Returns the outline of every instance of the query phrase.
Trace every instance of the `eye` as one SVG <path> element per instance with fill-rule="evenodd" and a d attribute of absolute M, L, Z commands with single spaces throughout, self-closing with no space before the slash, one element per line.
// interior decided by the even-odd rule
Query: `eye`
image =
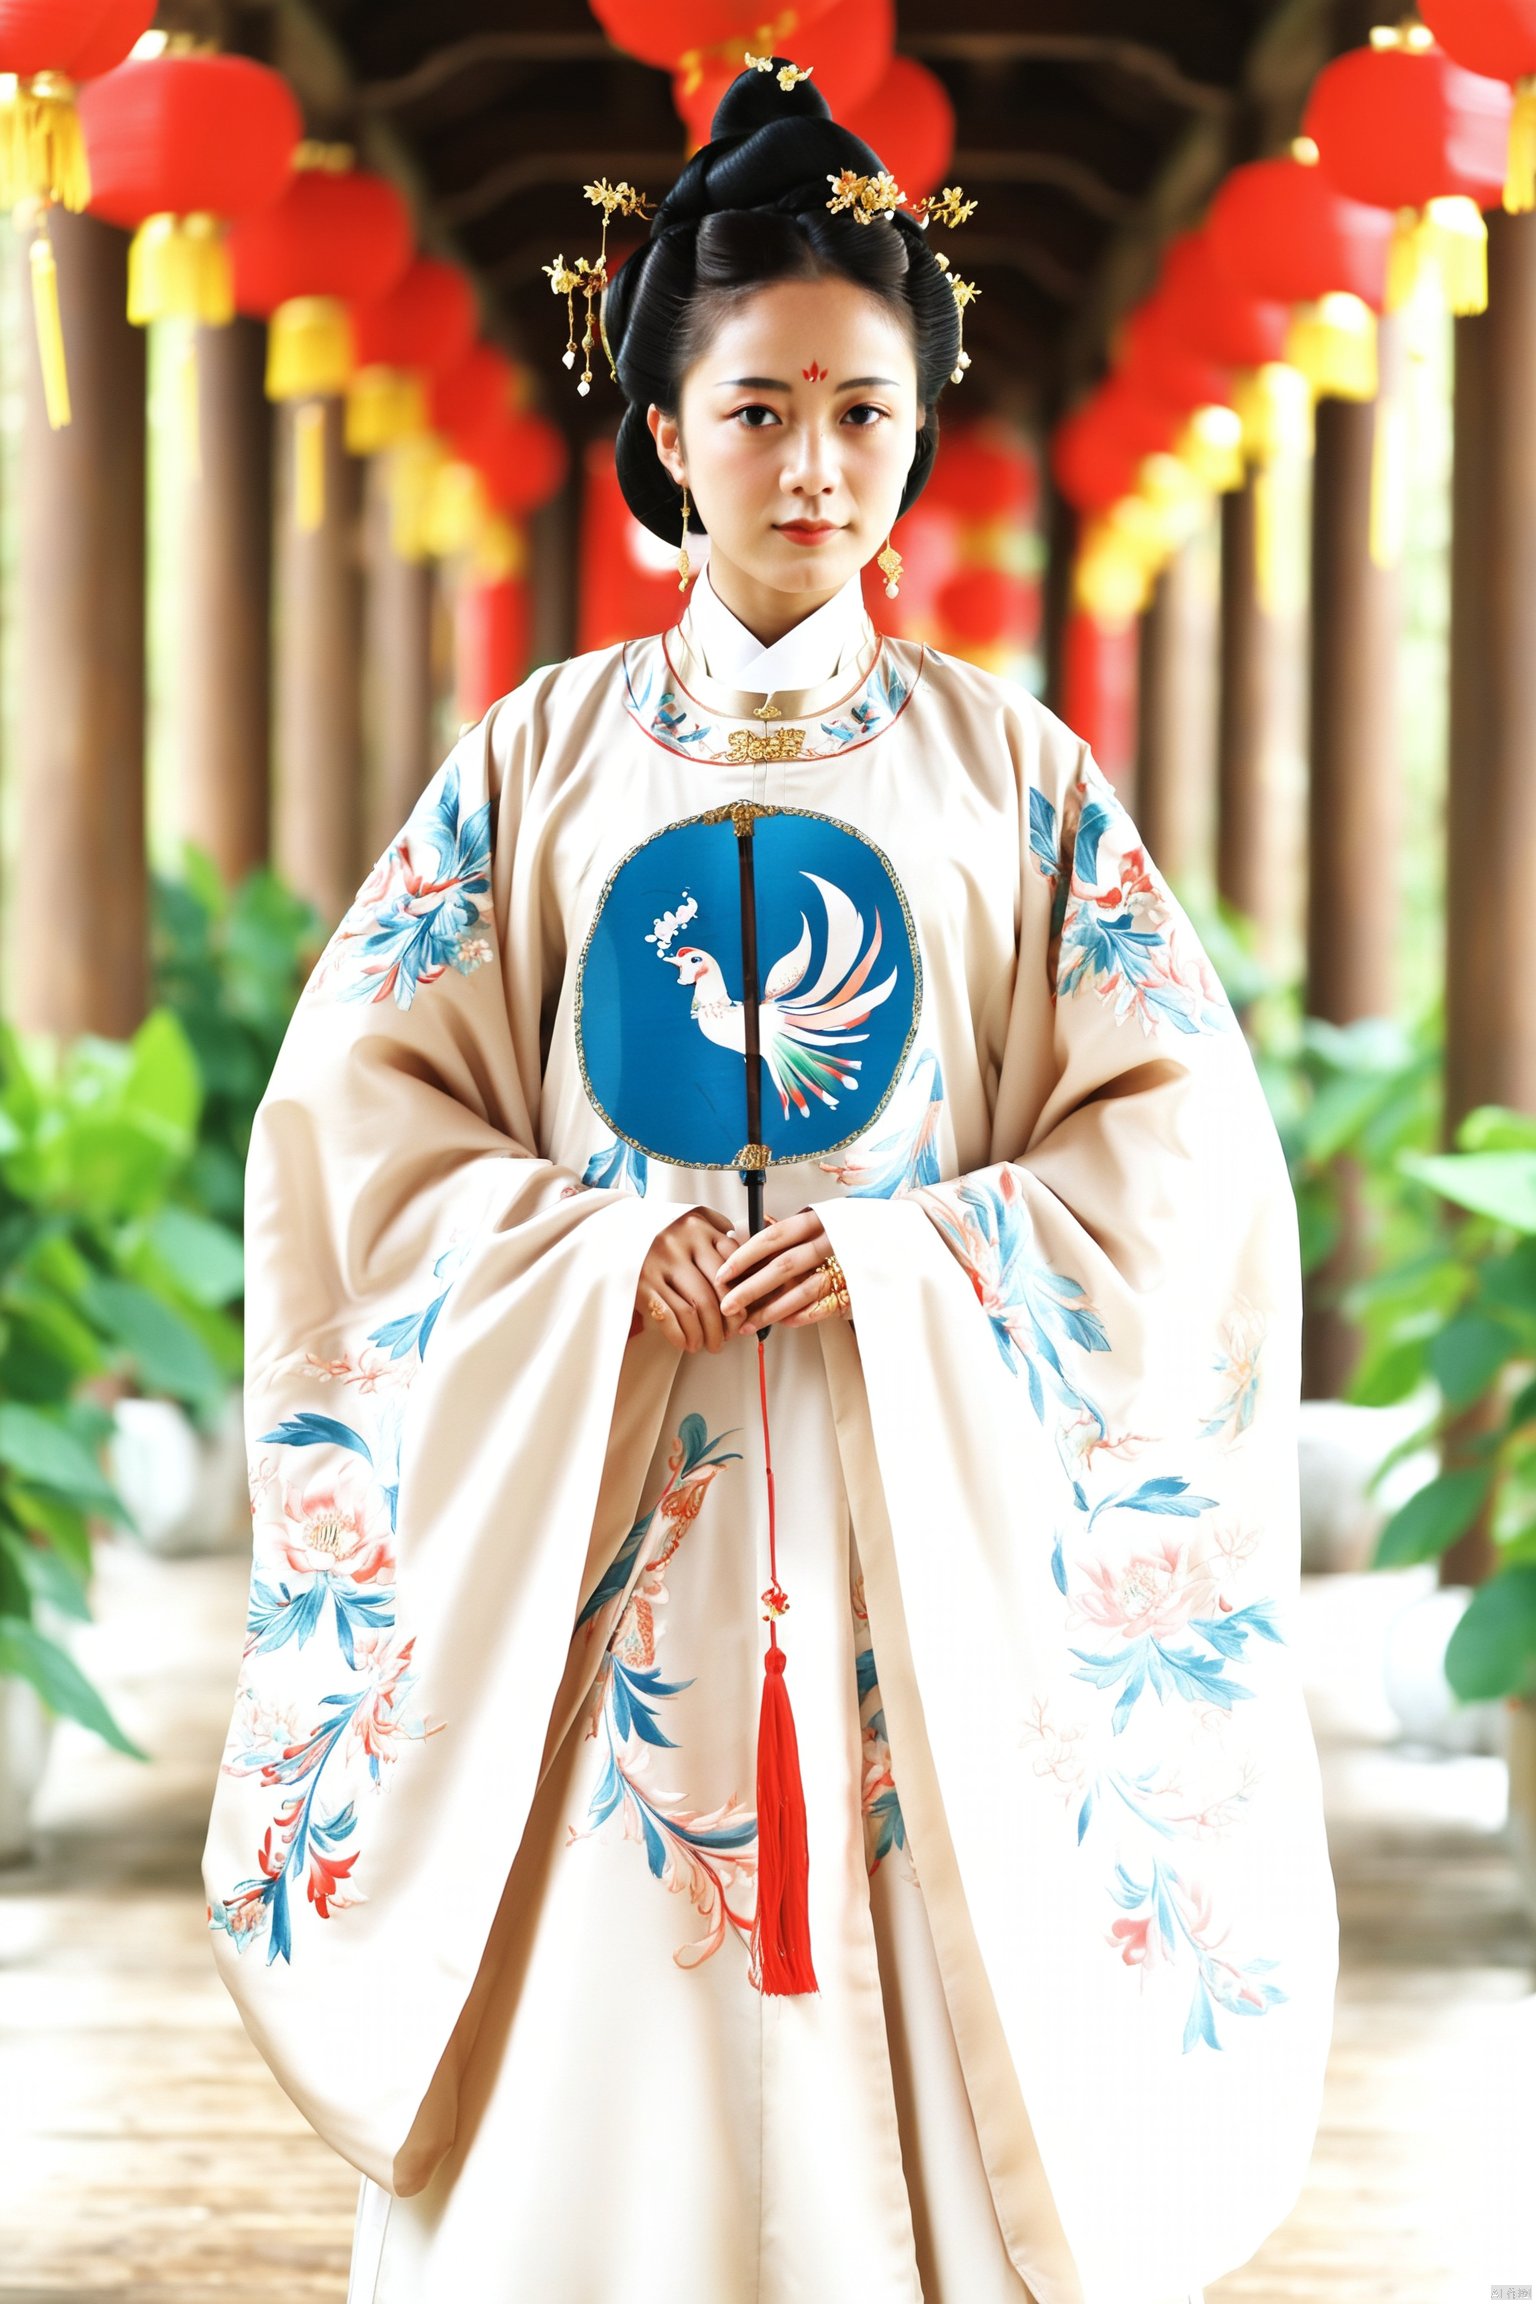
<path fill-rule="evenodd" d="M 766 404 L 757 403 L 746 405 L 732 412 L 732 421 L 743 420 L 744 428 L 755 429 L 765 428 L 761 423 L 746 420 L 762 418 L 776 424 L 780 421 L 777 412 Z"/>
<path fill-rule="evenodd" d="M 845 421 L 849 418 L 870 418 L 876 422 L 886 420 L 889 412 L 875 403 L 859 403 L 845 412 Z M 874 422 L 857 423 L 855 428 L 868 429 L 874 428 Z"/>

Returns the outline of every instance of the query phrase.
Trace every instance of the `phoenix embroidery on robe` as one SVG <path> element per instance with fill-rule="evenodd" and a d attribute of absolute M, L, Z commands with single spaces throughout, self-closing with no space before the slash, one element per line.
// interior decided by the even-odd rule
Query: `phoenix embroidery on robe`
<path fill-rule="evenodd" d="M 856 1085 L 862 1060 L 843 1053 L 845 1045 L 867 1037 L 856 1029 L 894 990 L 898 974 L 893 968 L 878 984 L 864 988 L 881 946 L 882 926 L 878 911 L 866 945 L 863 919 L 844 890 L 813 872 L 805 872 L 821 896 L 826 918 L 825 960 L 815 983 L 801 992 L 812 951 L 811 929 L 803 912 L 798 942 L 772 965 L 763 984 L 759 1010 L 760 1048 L 786 1116 L 792 1102 L 799 1113 L 808 1114 L 810 1094 L 831 1108 Z M 688 943 L 674 952 L 664 949 L 662 923 L 658 923 L 657 952 L 678 970 L 679 984 L 695 988 L 690 1013 L 707 1040 L 745 1056 L 746 1005 L 729 995 L 721 965 L 710 951 Z"/>

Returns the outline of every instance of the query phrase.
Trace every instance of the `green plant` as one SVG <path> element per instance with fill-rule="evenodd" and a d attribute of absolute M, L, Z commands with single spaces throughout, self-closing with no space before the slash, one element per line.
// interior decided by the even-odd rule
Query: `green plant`
<path fill-rule="evenodd" d="M 190 842 L 183 846 L 181 878 L 153 875 L 152 958 L 156 1002 L 176 1016 L 194 1052 L 203 1090 L 197 1140 L 183 1183 L 190 1203 L 238 1231 L 242 1220 L 244 1168 L 253 1114 L 270 1075 L 302 982 L 326 938 L 319 912 L 265 867 L 253 871 L 229 890 L 208 853 Z"/>
<path fill-rule="evenodd" d="M 192 1046 L 173 1015 L 157 1009 L 126 1044 L 85 1034 L 67 1043 L 0 1024 L 0 1672 L 29 1679 L 53 1710 L 78 1718 L 123 1751 L 142 1757 L 73 1660 L 35 1621 L 39 1603 L 86 1621 L 92 1520 L 133 1522 L 100 1466 L 99 1452 L 111 1429 L 111 1413 L 90 1391 L 127 1383 L 183 1401 L 197 1421 L 211 1423 L 240 1364 L 241 1328 L 226 1308 L 241 1288 L 241 1242 L 230 1230 L 181 1198 L 196 1142 L 203 1095 Z"/>
<path fill-rule="evenodd" d="M 1488 1105 L 1465 1116 L 1449 1153 L 1402 1153 L 1398 1162 L 1406 1177 L 1467 1214 L 1443 1229 L 1438 1248 L 1426 1249 L 1378 1282 L 1372 1307 L 1378 1333 L 1378 1370 L 1390 1369 L 1402 1397 L 1428 1376 L 1439 1392 L 1439 1409 L 1423 1430 L 1405 1440 L 1377 1470 L 1376 1480 L 1406 1451 L 1438 1438 L 1443 1469 L 1391 1516 L 1378 1539 L 1373 1567 L 1436 1559 L 1487 1510 L 1497 1567 L 1476 1589 L 1448 1644 L 1445 1675 L 1464 1701 L 1536 1694 L 1536 1117 Z"/>

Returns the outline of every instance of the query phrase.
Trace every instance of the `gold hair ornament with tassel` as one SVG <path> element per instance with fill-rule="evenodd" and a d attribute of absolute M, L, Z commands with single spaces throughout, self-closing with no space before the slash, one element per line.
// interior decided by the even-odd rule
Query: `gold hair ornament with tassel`
<path fill-rule="evenodd" d="M 617 382 L 617 371 L 605 328 L 604 311 L 608 281 L 606 234 L 613 214 L 645 218 L 653 212 L 648 197 L 625 180 L 612 184 L 604 177 L 583 186 L 585 197 L 603 212 L 599 253 L 595 259 L 579 257 L 568 267 L 562 253 L 542 267 L 550 279 L 552 293 L 567 297 L 568 339 L 561 363 L 572 369 L 577 351 L 573 297 L 579 290 L 585 301 L 585 327 L 580 346 L 583 356 L 583 371 L 576 388 L 582 397 L 589 393 L 592 381 L 590 356 L 595 337 L 601 340 L 611 376 Z"/>
<path fill-rule="evenodd" d="M 850 211 L 858 223 L 868 224 L 878 216 L 888 216 L 904 204 L 906 197 L 893 175 L 883 170 L 872 176 L 847 169 L 826 176 L 834 195 L 825 204 L 830 212 Z"/>

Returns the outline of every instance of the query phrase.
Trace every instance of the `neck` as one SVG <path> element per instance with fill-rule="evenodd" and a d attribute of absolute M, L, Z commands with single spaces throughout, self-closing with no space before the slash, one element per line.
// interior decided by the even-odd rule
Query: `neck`
<path fill-rule="evenodd" d="M 708 576 L 698 580 L 710 582 L 719 598 L 765 648 L 777 642 L 842 589 L 841 583 L 811 591 L 789 594 L 761 584 L 719 554 L 712 551 Z"/>

